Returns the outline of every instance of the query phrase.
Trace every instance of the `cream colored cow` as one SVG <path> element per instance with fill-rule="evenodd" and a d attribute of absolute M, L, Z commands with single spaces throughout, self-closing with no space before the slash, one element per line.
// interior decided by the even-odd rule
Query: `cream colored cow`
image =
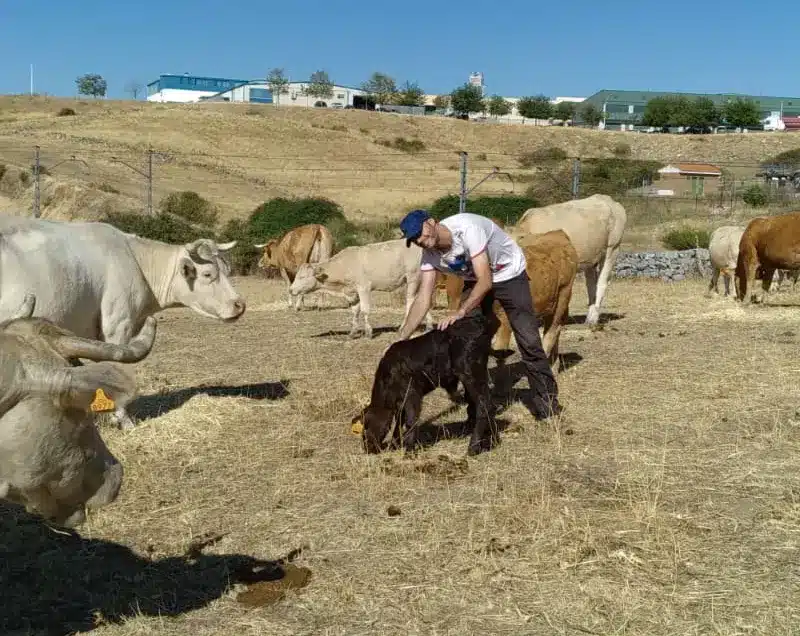
<path fill-rule="evenodd" d="M 579 268 L 585 274 L 589 303 L 586 324 L 597 325 L 602 305 L 624 233 L 627 217 L 624 207 L 607 195 L 596 194 L 589 197 L 527 210 L 510 233 L 513 239 L 521 239 L 524 235 L 539 234 L 560 229 L 567 234 L 579 257 Z"/>
<path fill-rule="evenodd" d="M 709 242 L 709 253 L 712 269 L 712 276 L 706 296 L 710 296 L 712 291 L 718 294 L 718 280 L 721 273 L 723 276 L 725 294 L 726 298 L 730 293 L 730 283 L 735 273 L 739 250 L 739 244 L 741 237 L 745 230 L 744 226 L 721 226 L 712 232 Z"/>

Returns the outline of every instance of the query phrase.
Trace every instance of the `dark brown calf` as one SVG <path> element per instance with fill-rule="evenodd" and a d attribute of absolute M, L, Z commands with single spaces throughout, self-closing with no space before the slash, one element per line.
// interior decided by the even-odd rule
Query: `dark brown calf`
<path fill-rule="evenodd" d="M 394 343 L 385 353 L 376 370 L 369 405 L 353 421 L 362 420 L 362 442 L 367 453 L 376 453 L 395 446 L 413 447 L 416 442 L 415 424 L 420 414 L 424 396 L 438 387 L 444 388 L 454 400 L 459 381 L 463 384 L 467 403 L 468 422 L 474 425 L 468 448 L 468 455 L 474 455 L 490 449 L 498 441 L 491 400 L 487 365 L 493 336 L 499 326 L 495 316 L 488 319 L 477 310 L 442 331 L 435 329 L 417 337 Z"/>

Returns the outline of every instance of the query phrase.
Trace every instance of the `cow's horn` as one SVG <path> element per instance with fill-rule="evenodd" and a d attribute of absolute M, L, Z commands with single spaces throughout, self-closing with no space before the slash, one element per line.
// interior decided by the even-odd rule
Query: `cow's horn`
<path fill-rule="evenodd" d="M 217 243 L 217 249 L 221 252 L 225 252 L 230 250 L 234 248 L 238 242 L 237 240 L 235 240 L 225 243 Z"/>
<path fill-rule="evenodd" d="M 30 318 L 33 314 L 36 298 L 34 294 L 30 293 L 26 293 L 21 305 L 13 315 L 6 320 L 11 321 L 26 318 Z"/>
<path fill-rule="evenodd" d="M 258 249 L 263 249 L 267 244 L 268 243 L 264 243 L 262 244 L 254 244 L 254 247 Z"/>
<path fill-rule="evenodd" d="M 148 355 L 153 345 L 156 333 L 156 319 L 152 316 L 148 316 L 140 332 L 125 345 L 111 343 L 71 336 L 63 335 L 53 337 L 53 344 L 64 357 L 71 358 L 83 358 L 94 361 L 113 361 L 127 363 L 138 362 Z"/>

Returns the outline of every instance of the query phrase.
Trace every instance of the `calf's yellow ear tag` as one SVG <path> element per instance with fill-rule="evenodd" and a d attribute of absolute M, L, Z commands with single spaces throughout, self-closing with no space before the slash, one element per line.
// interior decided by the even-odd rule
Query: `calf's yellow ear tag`
<path fill-rule="evenodd" d="M 361 435 L 363 431 L 363 423 L 360 417 L 358 417 L 353 419 L 351 427 L 351 433 L 355 435 Z"/>
<path fill-rule="evenodd" d="M 90 407 L 91 411 L 98 412 L 111 411 L 115 409 L 115 402 L 106 396 L 102 389 L 98 388 L 95 394 L 95 398 Z"/>

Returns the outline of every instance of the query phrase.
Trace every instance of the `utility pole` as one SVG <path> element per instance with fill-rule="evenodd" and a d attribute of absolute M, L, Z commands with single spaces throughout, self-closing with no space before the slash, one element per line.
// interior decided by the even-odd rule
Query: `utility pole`
<path fill-rule="evenodd" d="M 575 157 L 573 163 L 573 169 L 572 192 L 572 199 L 579 199 L 580 173 L 581 166 L 580 162 L 580 158 Z"/>
<path fill-rule="evenodd" d="M 32 62 L 30 65 L 30 95 L 33 96 L 34 92 L 34 68 Z"/>
<path fill-rule="evenodd" d="M 465 212 L 467 192 L 467 151 L 460 151 L 461 159 L 461 181 L 460 188 L 459 209 L 459 213 Z"/>
<path fill-rule="evenodd" d="M 35 218 L 40 218 L 40 146 L 36 145 L 35 147 L 34 170 L 34 192 L 33 213 Z"/>

